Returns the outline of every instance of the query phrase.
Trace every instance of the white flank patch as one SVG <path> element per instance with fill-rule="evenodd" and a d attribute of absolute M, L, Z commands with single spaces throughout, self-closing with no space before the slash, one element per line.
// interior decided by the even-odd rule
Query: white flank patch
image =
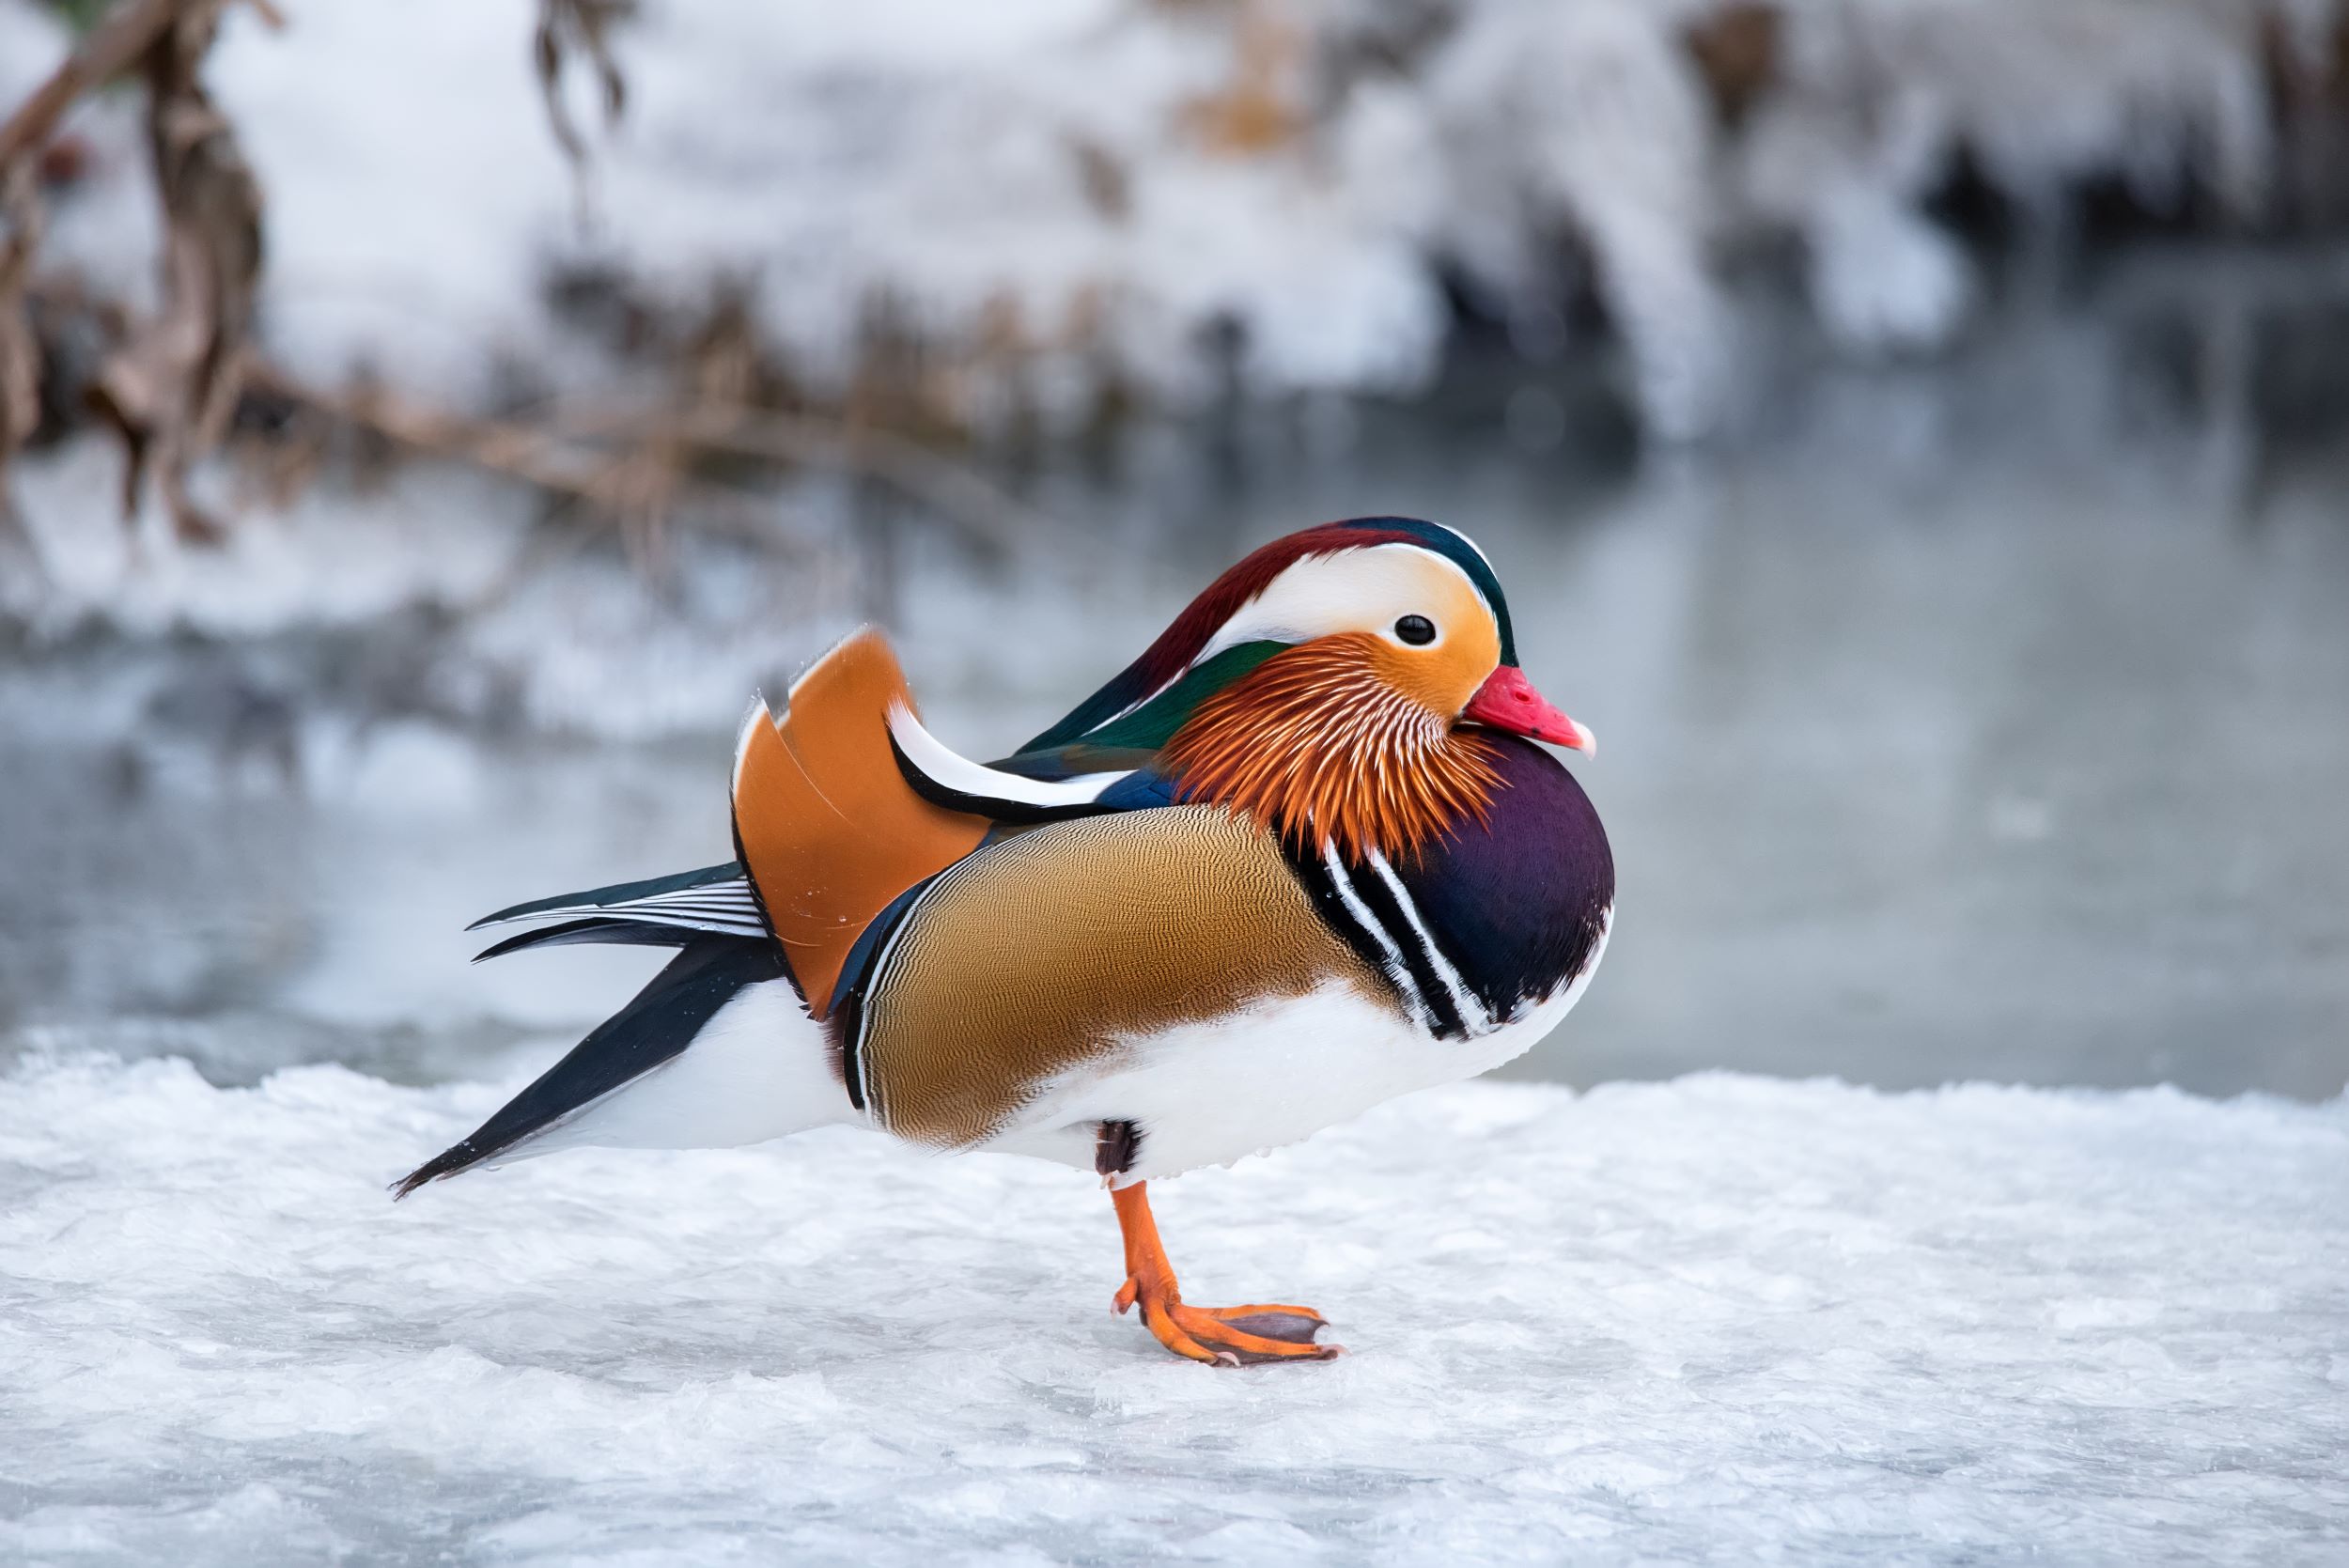
<path fill-rule="evenodd" d="M 1072 1069 L 1042 1091 L 1011 1126 L 981 1146 L 1092 1169 L 1099 1123 L 1130 1119 L 1143 1132 L 1136 1166 L 1119 1185 L 1160 1178 L 1275 1149 L 1352 1118 L 1392 1097 L 1485 1073 L 1525 1053 L 1558 1026 L 1588 990 L 1612 929 L 1611 905 L 1587 960 L 1568 985 L 1498 1027 L 1478 1008 L 1486 1032 L 1465 1039 L 1437 1040 L 1425 1032 L 1423 1017 L 1401 1017 L 1388 1004 L 1336 984 L 1298 998 L 1269 1000 L 1226 1018 L 1186 1025 L 1132 1041 L 1105 1057 Z"/>
<path fill-rule="evenodd" d="M 833 1070 L 821 1028 L 806 1016 L 788 982 L 781 979 L 747 986 L 713 1016 L 680 1055 L 594 1102 L 496 1158 L 498 1164 L 583 1146 L 654 1149 L 721 1148 L 755 1143 L 817 1126 L 858 1120 Z"/>
<path fill-rule="evenodd" d="M 1143 1131 L 1131 1180 L 1159 1178 L 1293 1142 L 1391 1097 L 1466 1074 L 1446 1069 L 1446 1050 L 1384 1003 L 1336 984 L 1304 996 L 1267 1001 L 1228 1017 L 1190 1024 L 1131 1041 L 1105 1059 L 1073 1069 L 1041 1093 L 1014 1124 L 982 1146 L 989 1150 L 1032 1155 L 1091 1170 L 1097 1125 L 1104 1120 L 1133 1120 Z"/>
<path fill-rule="evenodd" d="M 1104 1120 L 1132 1120 L 1143 1132 L 1137 1161 L 1127 1180 L 1158 1179 L 1293 1143 L 1401 1094 L 1479 1074 L 1521 1053 L 1563 1017 L 1573 1000 L 1564 993 L 1513 1024 L 1470 1040 L 1437 1041 L 1385 1002 L 1334 984 L 1301 997 L 1267 1001 L 1226 1018 L 1187 1025 L 1133 1040 L 1103 1059 L 1073 1069 L 1044 1090 L 1013 1125 L 982 1146 L 991 1151 L 1026 1154 L 1091 1170 L 1097 1125 Z"/>

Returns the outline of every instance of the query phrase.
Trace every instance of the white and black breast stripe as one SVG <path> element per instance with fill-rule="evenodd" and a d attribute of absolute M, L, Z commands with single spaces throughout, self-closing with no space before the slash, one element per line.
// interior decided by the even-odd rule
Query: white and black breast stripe
<path fill-rule="evenodd" d="M 1392 879 L 1360 868 L 1347 876 L 1358 898 L 1369 909 L 1387 938 L 1398 951 L 1421 998 L 1429 1032 L 1439 1038 L 1465 1038 L 1472 1032 L 1470 1020 L 1459 1006 L 1444 974 L 1449 969 L 1436 953 L 1415 910 L 1408 907 L 1408 894 Z"/>
<path fill-rule="evenodd" d="M 1401 914 L 1449 998 L 1467 1033 L 1473 1036 L 1487 1032 L 1496 1023 L 1482 1000 L 1466 983 L 1432 935 L 1408 891 L 1382 853 L 1373 846 L 1368 853 L 1369 865 L 1391 893 Z"/>
<path fill-rule="evenodd" d="M 1382 857 L 1374 852 L 1365 868 L 1349 869 L 1330 844 L 1316 856 L 1291 851 L 1290 861 L 1331 928 L 1392 985 L 1402 1006 L 1415 1023 L 1432 1036 L 1444 1039 L 1468 1038 L 1491 1031 L 1497 1020 L 1439 948 L 1406 888 Z"/>
<path fill-rule="evenodd" d="M 1364 903 L 1354 887 L 1332 843 L 1325 842 L 1319 865 L 1330 891 L 1353 926 L 1376 947 L 1381 960 L 1379 967 L 1396 987 L 1408 1010 L 1421 1028 L 1434 1030 L 1435 1024 L 1423 995 L 1392 936 Z"/>

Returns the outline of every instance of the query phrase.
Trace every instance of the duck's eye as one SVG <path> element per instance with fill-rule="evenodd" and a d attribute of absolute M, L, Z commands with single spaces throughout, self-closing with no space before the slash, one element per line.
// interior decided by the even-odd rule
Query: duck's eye
<path fill-rule="evenodd" d="M 1437 635 L 1437 629 L 1432 621 L 1423 615 L 1408 614 L 1398 619 L 1393 628 L 1395 636 L 1403 643 L 1412 645 L 1425 645 L 1432 643 Z"/>

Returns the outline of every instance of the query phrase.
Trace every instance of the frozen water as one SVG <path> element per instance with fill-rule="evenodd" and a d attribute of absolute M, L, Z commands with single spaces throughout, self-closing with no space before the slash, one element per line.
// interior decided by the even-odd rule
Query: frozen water
<path fill-rule="evenodd" d="M 729 728 L 752 689 L 773 691 L 855 614 L 888 625 L 938 733 L 969 749 L 1007 748 L 1047 725 L 1250 546 L 1313 519 L 1398 509 L 1466 525 L 1501 566 L 1527 669 L 1609 744 L 1581 777 L 1601 810 L 1641 916 L 1569 1031 L 1522 1069 L 1584 1083 L 1720 1066 L 1918 1088 L 1954 1079 L 2336 1096 L 2349 1075 L 2349 821 L 2326 785 L 2349 775 L 2349 530 L 2343 530 L 2349 272 L 2144 259 L 2055 312 L 2011 303 L 1949 370 L 1838 368 L 1781 382 L 1769 427 L 1699 461 L 1612 469 L 1582 444 L 1529 457 L 1501 420 L 1503 395 L 1572 385 L 1465 373 L 1430 410 L 1364 411 L 1356 444 L 1318 458 L 1283 442 L 1129 443 L 1096 474 L 1056 470 L 1036 489 L 1063 520 L 988 565 L 933 534 L 869 520 L 845 588 L 827 595 L 797 557 L 733 562 L 680 529 L 668 567 L 634 572 L 618 549 L 583 551 L 496 594 L 505 563 L 533 556 L 528 506 L 418 467 L 366 497 L 249 519 L 221 561 L 167 547 L 115 596 L 135 638 L 74 637 L 49 611 L 98 607 L 118 533 L 32 520 L 73 569 L 21 589 L 40 630 L 0 683 L 0 1064 L 28 1026 L 136 1018 L 98 1044 L 189 1055 L 217 1082 L 331 1058 L 402 1082 L 491 1075 L 484 1052 L 594 1021 L 650 971 L 583 947 L 468 971 L 464 921 L 519 899 L 723 860 Z M 45 500 L 111 471 L 71 446 L 21 463 L 22 491 Z M 443 618 L 382 610 L 397 567 Z M 248 638 L 253 628 L 365 612 L 381 621 Z M 548 740 L 545 730 L 658 737 L 628 747 Z"/>
<path fill-rule="evenodd" d="M 1904 1095 L 1719 1075 L 1593 1091 L 1482 1083 L 1404 1101 L 1291 1151 L 1163 1187 L 1159 1210 L 1195 1299 L 1303 1298 L 1329 1311 L 1354 1355 L 1334 1364 L 1218 1373 L 1174 1361 L 1105 1308 L 1117 1273 L 1109 1205 L 1069 1172 L 1007 1159 L 928 1160 L 845 1130 L 747 1152 L 573 1155 L 465 1179 L 394 1207 L 381 1184 L 471 1126 L 513 1082 L 412 1089 L 322 1066 L 223 1091 L 179 1062 L 77 1057 L 24 1063 L 0 1089 L 0 1560 L 50 1562 L 424 1560 L 517 1562 L 1301 1560 L 1870 1561 L 2339 1562 L 2349 1536 L 2349 1104 L 1968 1087 Z"/>

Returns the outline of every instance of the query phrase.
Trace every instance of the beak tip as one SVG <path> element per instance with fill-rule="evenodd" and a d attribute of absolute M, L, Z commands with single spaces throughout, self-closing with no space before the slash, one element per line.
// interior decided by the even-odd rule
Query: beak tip
<path fill-rule="evenodd" d="M 1465 719 L 1543 742 L 1596 755 L 1595 734 L 1545 700 L 1515 666 L 1501 666 L 1487 678 L 1462 711 Z"/>

